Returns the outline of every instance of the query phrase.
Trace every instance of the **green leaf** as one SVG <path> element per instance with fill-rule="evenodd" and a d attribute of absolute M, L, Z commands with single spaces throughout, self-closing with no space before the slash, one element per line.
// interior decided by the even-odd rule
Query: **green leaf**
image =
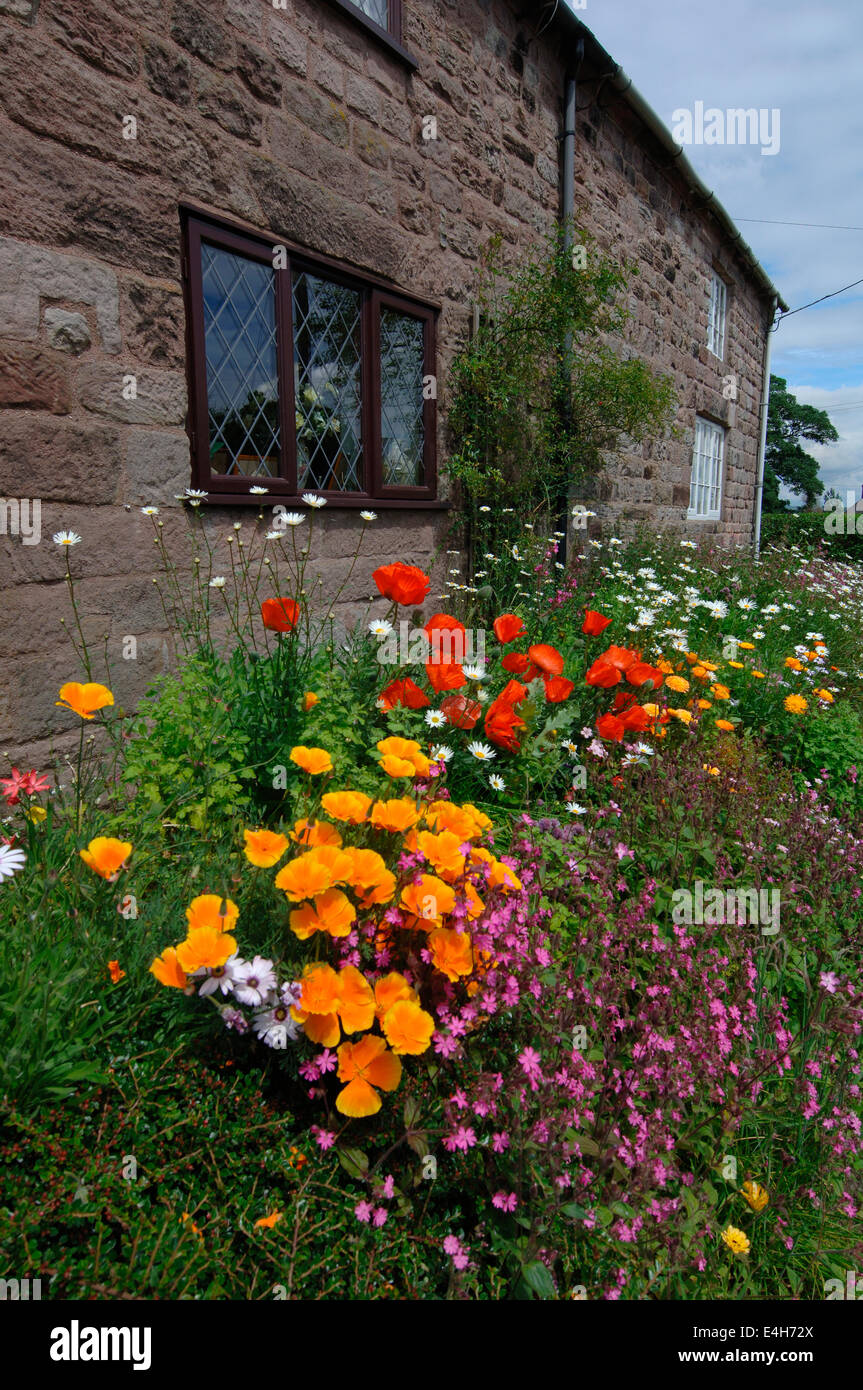
<path fill-rule="evenodd" d="M 542 1262 L 537 1260 L 525 1265 L 522 1270 L 522 1278 L 532 1292 L 542 1299 L 553 1299 L 557 1297 L 554 1285 L 548 1270 Z"/>
<path fill-rule="evenodd" d="M 358 1148 L 339 1148 L 338 1153 L 339 1161 L 348 1174 L 356 1178 L 366 1178 L 369 1168 L 369 1160 L 366 1154 Z"/>

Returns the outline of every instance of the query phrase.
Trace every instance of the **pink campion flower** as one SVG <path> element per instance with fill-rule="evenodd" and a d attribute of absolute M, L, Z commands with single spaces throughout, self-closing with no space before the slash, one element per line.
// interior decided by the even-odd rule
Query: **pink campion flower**
<path fill-rule="evenodd" d="M 337 1054 L 326 1048 L 317 1056 L 317 1061 L 319 1070 L 322 1075 L 328 1072 L 335 1070 L 338 1061 Z"/>
<path fill-rule="evenodd" d="M 394 1177 L 391 1174 L 386 1176 L 377 1194 L 378 1198 L 388 1200 L 393 1198 L 395 1191 Z"/>
<path fill-rule="evenodd" d="M 462 1248 L 459 1239 L 453 1235 L 449 1235 L 444 1238 L 443 1245 L 444 1252 L 450 1256 L 454 1256 L 460 1253 Z"/>
<path fill-rule="evenodd" d="M 531 1090 L 536 1090 L 542 1077 L 539 1054 L 532 1047 L 527 1047 L 519 1054 L 517 1059 L 524 1073 L 531 1085 Z"/>
<path fill-rule="evenodd" d="M 514 1211 L 518 1205 L 518 1199 L 515 1193 L 508 1194 L 502 1191 L 493 1194 L 492 1203 L 495 1208 L 508 1212 Z"/>
<path fill-rule="evenodd" d="M 374 1212 L 372 1219 L 372 1225 L 378 1228 L 385 1224 L 388 1217 L 388 1211 L 382 1207 L 378 1207 Z"/>
<path fill-rule="evenodd" d="M 451 1103 L 455 1105 L 458 1109 L 463 1109 L 467 1108 L 468 1104 L 467 1096 L 463 1090 L 459 1088 L 453 1094 L 451 1098 Z"/>
<path fill-rule="evenodd" d="M 322 1151 L 325 1151 L 333 1145 L 337 1137 L 335 1133 L 324 1129 L 316 1125 L 312 1125 L 311 1131 L 318 1145 Z"/>
<path fill-rule="evenodd" d="M 504 1153 L 509 1147 L 510 1142 L 509 1137 L 505 1132 L 493 1133 L 492 1140 L 492 1148 L 495 1153 Z"/>
<path fill-rule="evenodd" d="M 461 1151 L 466 1152 L 477 1143 L 475 1132 L 472 1127 L 466 1126 L 459 1126 L 455 1132 L 451 1137 L 453 1146 Z"/>
<path fill-rule="evenodd" d="M 320 1074 L 318 1058 L 312 1058 L 301 1063 L 298 1069 L 301 1076 L 308 1081 L 313 1081 L 318 1079 Z"/>
<path fill-rule="evenodd" d="M 453 1264 L 455 1268 L 460 1271 L 467 1268 L 469 1261 L 468 1255 L 465 1251 L 461 1251 L 453 1257 Z"/>
<path fill-rule="evenodd" d="M 372 1204 L 363 1198 L 354 1208 L 354 1213 L 357 1219 L 363 1223 L 369 1223 L 373 1213 Z"/>
<path fill-rule="evenodd" d="M 840 982 L 838 977 L 835 972 L 822 972 L 819 976 L 819 985 L 827 992 L 831 994 L 835 994 Z"/>
<path fill-rule="evenodd" d="M 635 858 L 635 852 L 620 841 L 614 848 L 614 852 L 619 862 L 624 858 L 627 857 Z"/>

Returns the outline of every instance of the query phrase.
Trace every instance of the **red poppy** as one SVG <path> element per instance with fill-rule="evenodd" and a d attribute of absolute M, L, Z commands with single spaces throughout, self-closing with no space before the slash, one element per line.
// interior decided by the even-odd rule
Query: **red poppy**
<path fill-rule="evenodd" d="M 443 613 L 436 613 L 425 625 L 424 630 L 429 640 L 433 661 L 463 661 L 465 656 L 466 630 L 462 623 L 450 615 Z"/>
<path fill-rule="evenodd" d="M 487 710 L 485 718 L 485 732 L 490 741 L 512 752 L 517 752 L 520 746 L 516 734 L 516 730 L 527 727 L 525 723 L 515 712 L 515 706 L 527 696 L 527 689 L 518 682 L 511 679 Z"/>
<path fill-rule="evenodd" d="M 655 667 L 647 663 L 638 661 L 626 669 L 626 678 L 632 685 L 641 685 L 649 681 L 654 689 L 658 689 L 663 683 L 664 675 Z"/>
<path fill-rule="evenodd" d="M 528 653 L 531 659 L 546 675 L 560 675 L 563 670 L 564 660 L 562 654 L 554 647 L 543 644 L 530 646 Z"/>
<path fill-rule="evenodd" d="M 275 632 L 290 633 L 296 625 L 300 614 L 300 607 L 293 599 L 278 597 L 264 600 L 261 604 L 261 615 L 264 627 Z"/>
<path fill-rule="evenodd" d="M 582 628 L 582 632 L 589 636 L 599 636 L 607 626 L 611 623 L 611 619 L 603 615 L 597 611 L 588 609 L 585 613 L 585 618 Z"/>
<path fill-rule="evenodd" d="M 621 716 L 621 721 L 627 730 L 635 732 L 643 732 L 651 727 L 652 719 L 640 704 L 635 704 Z"/>
<path fill-rule="evenodd" d="M 409 678 L 403 678 L 392 682 L 382 693 L 380 698 L 383 703 L 384 709 L 393 709 L 397 704 L 413 709 L 421 709 L 431 704 L 428 698 L 420 688 Z"/>
<path fill-rule="evenodd" d="M 523 676 L 527 684 L 541 673 L 539 667 L 534 664 L 526 654 L 516 652 L 512 652 L 505 655 L 502 659 L 501 664 L 504 669 L 512 674 Z"/>
<path fill-rule="evenodd" d="M 469 730 L 474 727 L 481 713 L 481 706 L 479 702 L 470 699 L 462 695 L 449 695 L 441 703 L 440 708 L 445 715 L 449 724 L 455 727 Z"/>
<path fill-rule="evenodd" d="M 605 713 L 597 720 L 596 729 L 600 737 L 618 742 L 622 740 L 625 729 L 625 725 L 621 719 L 610 713 Z"/>
<path fill-rule="evenodd" d="M 525 632 L 525 627 L 521 618 L 513 614 L 503 614 L 493 621 L 493 629 L 497 640 L 503 644 L 507 644 L 519 637 Z"/>
<path fill-rule="evenodd" d="M 382 596 L 393 600 L 400 605 L 409 606 L 422 604 L 429 593 L 432 581 L 419 568 L 399 562 L 381 567 L 374 571 L 372 577 Z"/>
<path fill-rule="evenodd" d="M 428 679 L 432 687 L 437 693 L 459 689 L 468 683 L 460 664 L 449 661 L 432 661 L 426 663 L 425 667 Z"/>
<path fill-rule="evenodd" d="M 614 666 L 625 673 L 639 658 L 639 654 L 634 651 L 611 644 L 598 659 Z"/>
<path fill-rule="evenodd" d="M 520 702 L 528 695 L 527 686 L 511 679 L 502 690 L 494 703 L 502 702 L 511 706 Z"/>
<path fill-rule="evenodd" d="M 598 658 L 586 672 L 585 679 L 589 685 L 602 688 L 609 688 L 618 683 L 621 678 L 619 668 L 602 658 Z"/>
<path fill-rule="evenodd" d="M 547 700 L 552 703 L 560 703 L 567 699 L 571 694 L 574 688 L 574 683 L 563 676 L 556 675 L 544 677 L 545 692 Z"/>

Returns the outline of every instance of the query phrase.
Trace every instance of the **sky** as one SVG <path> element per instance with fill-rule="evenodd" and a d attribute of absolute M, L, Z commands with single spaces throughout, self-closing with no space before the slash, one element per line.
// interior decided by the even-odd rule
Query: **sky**
<path fill-rule="evenodd" d="M 671 131 L 675 112 L 696 107 L 778 109 L 779 152 L 762 155 L 760 145 L 690 143 L 685 149 L 691 165 L 724 206 L 792 311 L 863 277 L 863 0 L 670 0 L 569 0 L 569 4 L 627 75 Z M 863 490 L 863 284 L 821 305 L 787 317 L 773 334 L 771 372 L 785 378 L 798 399 L 826 410 L 840 434 L 838 444 L 804 446 L 819 460 L 822 482 L 840 492 Z M 826 227 L 771 225 L 777 222 L 830 224 Z"/>

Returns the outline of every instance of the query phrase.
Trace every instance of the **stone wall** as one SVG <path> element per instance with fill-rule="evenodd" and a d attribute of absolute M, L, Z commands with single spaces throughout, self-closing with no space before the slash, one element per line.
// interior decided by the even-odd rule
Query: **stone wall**
<path fill-rule="evenodd" d="M 497 231 L 514 258 L 559 214 L 559 147 L 564 69 L 555 33 L 537 38 L 509 0 L 404 0 L 404 44 L 417 60 L 416 72 L 328 0 L 288 0 L 284 11 L 267 0 L 129 0 L 121 7 L 95 0 L 0 0 L 0 164 L 5 192 L 0 209 L 0 497 L 41 499 L 41 544 L 0 534 L 4 622 L 0 631 L 0 750 L 38 763 L 56 734 L 62 747 L 74 720 L 53 707 L 59 683 L 79 674 L 60 619 L 71 619 L 64 582 L 66 555 L 50 541 L 54 530 L 75 529 L 84 539 L 71 553 L 88 640 L 107 641 L 112 683 L 125 704 L 171 659 L 170 638 L 152 581 L 152 527 L 139 508 L 157 504 L 166 535 L 179 543 L 189 520 L 173 496 L 190 483 L 178 204 L 185 199 L 388 278 L 403 292 L 439 301 L 439 417 L 446 419 L 448 362 L 470 332 L 472 273 L 479 247 Z M 679 435 L 615 457 L 600 484 L 596 508 L 607 530 L 645 520 L 684 527 L 695 413 L 704 411 L 729 425 L 722 522 L 701 524 L 731 542 L 747 542 L 751 530 L 765 303 L 707 215 L 694 209 L 686 187 L 633 114 L 586 71 L 580 86 L 576 167 L 576 212 L 603 248 L 638 261 L 627 344 L 674 377 L 679 393 Z M 427 564 L 446 543 L 447 513 L 377 510 L 370 556 Z M 323 512 L 317 572 L 327 586 L 342 577 L 358 523 L 354 513 Z M 716 263 L 731 286 L 727 362 L 718 364 L 705 348 L 710 268 Z M 249 510 L 212 508 L 206 524 L 220 544 L 237 519 L 250 524 Z M 369 593 L 368 565 L 344 593 L 342 617 L 355 615 Z M 133 633 L 139 641 L 135 663 L 120 660 L 121 638 Z M 738 402 L 722 399 L 722 375 L 738 374 Z M 422 119 L 436 116 L 438 139 L 423 140 Z M 136 400 L 122 398 L 126 374 L 137 377 Z M 137 138 L 124 139 L 124 117 L 135 117 Z"/>

